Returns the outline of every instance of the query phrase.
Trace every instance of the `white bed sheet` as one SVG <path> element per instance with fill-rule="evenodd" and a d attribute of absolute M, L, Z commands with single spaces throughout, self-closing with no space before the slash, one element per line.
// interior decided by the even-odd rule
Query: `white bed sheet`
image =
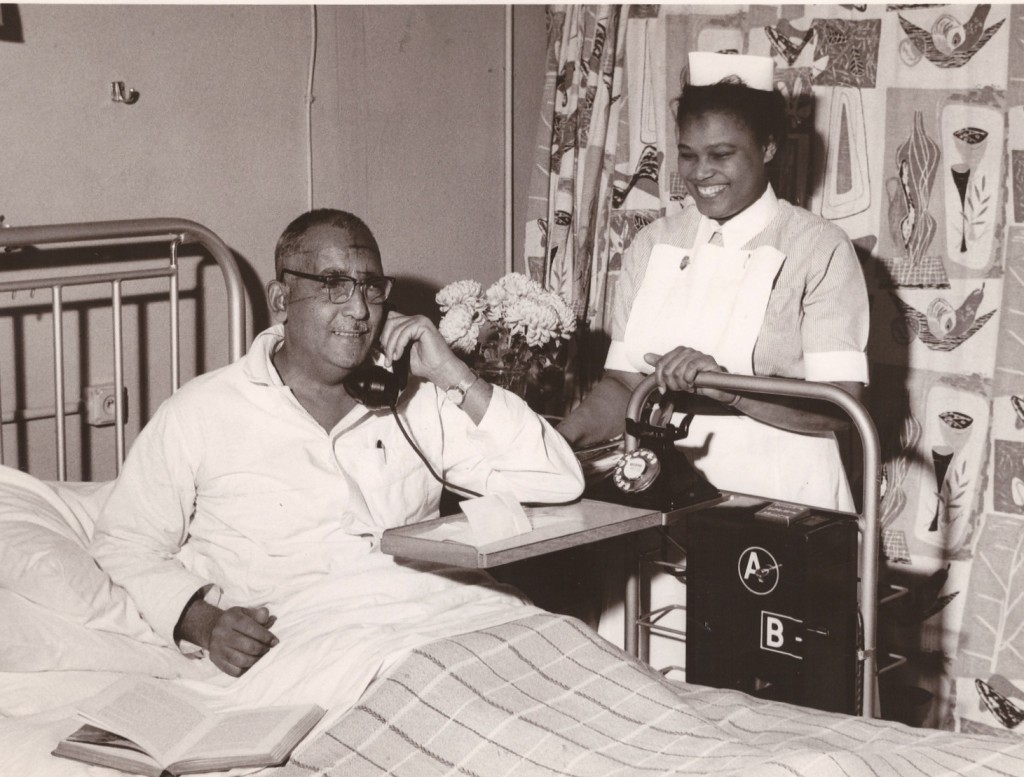
<path fill-rule="evenodd" d="M 282 642 L 240 679 L 217 673 L 206 680 L 184 679 L 168 680 L 195 690 L 214 709 L 232 709 L 272 704 L 319 703 L 329 711 L 313 733 L 317 735 L 351 707 L 379 673 L 385 671 L 412 649 L 444 637 L 499 624 L 541 611 L 508 594 L 437 575 L 402 569 L 397 578 L 385 572 L 391 561 L 364 571 L 358 590 L 381 592 L 389 581 L 402 587 L 417 580 L 417 598 L 387 607 L 367 594 L 364 605 L 354 606 L 360 597 L 351 597 L 350 607 L 339 607 L 337 581 L 310 592 L 300 605 L 280 609 L 275 630 Z M 81 724 L 75 719 L 76 703 L 103 690 L 121 675 L 113 672 L 66 672 L 0 673 L 0 710 L 5 717 L 0 720 L 0 775 L 25 775 L 49 777 L 112 776 L 119 772 L 56 758 L 50 755 L 57 742 Z"/>
<path fill-rule="evenodd" d="M 7 718 L 34 715 L 51 711 L 76 703 L 98 693 L 123 676 L 121 673 L 104 671 L 53 671 L 49 672 L 0 672 L 0 717 Z"/>
<path fill-rule="evenodd" d="M 121 774 L 115 771 L 56 758 L 50 755 L 59 740 L 82 724 L 74 718 L 76 706 L 79 702 L 103 690 L 122 676 L 115 672 L 59 671 L 55 672 L 0 672 L 0 774 L 7 776 L 42 777 L 94 777 Z"/>
<path fill-rule="evenodd" d="M 3 547 L 13 563 L 23 566 L 32 579 L 9 575 L 9 586 L 0 585 L 0 613 L 8 628 L 0 650 L 0 776 L 116 775 L 114 771 L 50 756 L 58 741 L 81 724 L 75 717 L 77 703 L 105 689 L 126 671 L 151 674 L 193 689 L 216 711 L 278 704 L 316 703 L 329 711 L 317 730 L 324 728 L 353 705 L 374 678 L 411 650 L 434 640 L 498 624 L 540 612 L 516 593 L 475 570 L 404 564 L 362 545 L 333 572 L 272 603 L 280 643 L 239 679 L 223 674 L 207 659 L 189 662 L 174 648 L 161 644 L 131 605 L 87 555 L 95 518 L 109 493 L 108 484 L 44 483 L 10 467 L 0 467 L 0 527 L 9 541 Z"/>

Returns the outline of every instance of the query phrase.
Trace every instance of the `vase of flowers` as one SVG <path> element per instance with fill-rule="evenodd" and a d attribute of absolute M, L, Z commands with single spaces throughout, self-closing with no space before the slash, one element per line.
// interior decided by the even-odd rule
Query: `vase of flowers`
<path fill-rule="evenodd" d="M 442 313 L 439 329 L 446 342 L 488 382 L 508 389 L 528 399 L 540 399 L 529 395 L 544 383 L 543 376 L 553 370 L 562 370 L 565 343 L 576 328 L 576 318 L 571 308 L 562 296 L 520 273 L 508 273 L 484 291 L 479 282 L 471 280 L 456 281 L 440 289 L 435 298 Z"/>
<path fill-rule="evenodd" d="M 485 363 L 478 363 L 475 369 L 481 378 L 494 385 L 500 386 L 524 398 L 527 398 L 529 370 L 525 367 L 506 367 Z"/>

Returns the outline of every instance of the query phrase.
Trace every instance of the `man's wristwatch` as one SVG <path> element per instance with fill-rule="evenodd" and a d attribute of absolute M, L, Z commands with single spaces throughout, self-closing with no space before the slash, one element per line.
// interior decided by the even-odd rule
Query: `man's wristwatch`
<path fill-rule="evenodd" d="M 457 407 L 461 407 L 469 390 L 478 379 L 478 375 L 471 371 L 471 374 L 457 385 L 446 390 L 446 396 L 447 400 Z"/>

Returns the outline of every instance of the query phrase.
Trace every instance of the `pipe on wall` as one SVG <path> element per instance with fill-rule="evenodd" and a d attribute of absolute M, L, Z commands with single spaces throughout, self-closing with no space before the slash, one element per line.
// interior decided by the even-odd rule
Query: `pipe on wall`
<path fill-rule="evenodd" d="M 514 266 L 513 249 L 513 5 L 508 3 L 505 7 L 505 51 L 504 76 L 504 230 L 505 274 L 511 272 Z"/>

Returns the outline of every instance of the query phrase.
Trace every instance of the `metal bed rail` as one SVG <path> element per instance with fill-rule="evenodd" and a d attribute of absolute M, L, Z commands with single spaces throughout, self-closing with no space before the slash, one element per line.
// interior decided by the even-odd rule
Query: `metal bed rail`
<path fill-rule="evenodd" d="M 125 425 L 123 347 L 123 286 L 124 282 L 166 277 L 169 283 L 172 391 L 180 385 L 179 336 L 179 249 L 183 244 L 196 245 L 206 250 L 218 265 L 225 285 L 228 323 L 228 357 L 231 362 L 241 357 L 245 348 L 244 286 L 234 255 L 220 237 L 202 224 L 180 218 L 151 218 L 2 228 L 0 232 L 0 248 L 7 250 L 45 245 L 60 245 L 70 248 L 80 248 L 88 244 L 126 240 L 153 242 L 163 239 L 169 241 L 168 266 L 159 268 L 118 271 L 87 271 L 75 276 L 57 276 L 0 282 L 0 293 L 47 289 L 52 293 L 53 337 L 54 411 L 56 430 L 58 480 L 67 479 L 67 445 L 64 423 L 69 410 L 64 377 L 63 307 L 65 288 L 84 285 L 109 284 L 113 320 L 114 402 L 116 465 L 119 470 L 125 455 L 124 429 Z M 21 418 L 45 417 L 41 412 L 28 410 L 21 414 Z M 0 463 L 3 454 L 0 443 Z"/>

